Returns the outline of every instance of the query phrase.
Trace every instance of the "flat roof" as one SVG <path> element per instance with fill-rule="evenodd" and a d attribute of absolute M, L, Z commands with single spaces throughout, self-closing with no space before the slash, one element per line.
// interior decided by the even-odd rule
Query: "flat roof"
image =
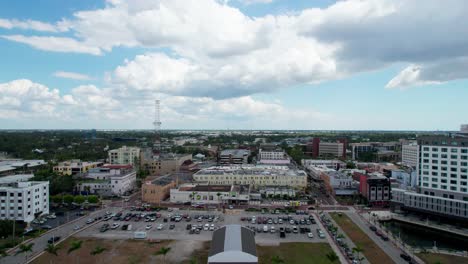
<path fill-rule="evenodd" d="M 303 170 L 292 169 L 287 166 L 263 165 L 250 165 L 238 166 L 232 165 L 234 166 L 214 166 L 207 168 L 201 170 L 193 175 L 247 175 L 270 176 L 308 176 Z"/>

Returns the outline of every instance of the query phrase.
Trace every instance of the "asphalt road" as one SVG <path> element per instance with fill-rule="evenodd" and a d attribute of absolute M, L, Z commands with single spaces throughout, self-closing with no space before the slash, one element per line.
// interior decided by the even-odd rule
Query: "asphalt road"
<path fill-rule="evenodd" d="M 56 242 L 59 243 L 67 237 L 75 233 L 74 227 L 77 225 L 85 228 L 90 226 L 86 225 L 87 218 L 92 218 L 103 215 L 106 210 L 115 212 L 119 211 L 119 208 L 108 208 L 105 210 L 100 210 L 93 212 L 89 215 L 63 225 L 58 228 L 54 229 L 43 235 L 28 242 L 29 243 L 34 243 L 32 252 L 25 253 L 21 253 L 16 256 L 14 251 L 10 255 L 0 259 L 0 263 L 11 264 L 15 264 L 24 263 L 30 260 L 34 256 L 44 251 L 48 243 L 47 240 L 52 237 L 61 237 L 60 241 Z"/>

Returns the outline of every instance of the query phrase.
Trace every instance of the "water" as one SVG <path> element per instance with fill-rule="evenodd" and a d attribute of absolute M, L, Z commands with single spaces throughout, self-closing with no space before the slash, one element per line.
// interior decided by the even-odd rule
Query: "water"
<path fill-rule="evenodd" d="M 468 238 L 461 236 L 456 235 L 411 224 L 401 222 L 393 220 L 387 221 L 385 223 L 389 231 L 393 233 L 395 237 L 400 237 L 405 243 L 413 247 L 420 248 L 432 248 L 436 244 L 437 248 L 447 250 L 464 251 L 468 251 Z"/>

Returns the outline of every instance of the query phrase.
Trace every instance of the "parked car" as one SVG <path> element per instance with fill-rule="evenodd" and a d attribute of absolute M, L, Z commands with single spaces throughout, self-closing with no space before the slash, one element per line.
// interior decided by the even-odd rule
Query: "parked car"
<path fill-rule="evenodd" d="M 311 233 L 309 233 L 306 235 L 310 238 L 313 238 L 314 237 L 313 233 L 309 232 Z"/>
<path fill-rule="evenodd" d="M 151 226 L 153 225 L 150 224 L 146 225 L 145 229 L 148 230 L 149 230 L 153 227 Z"/>
<path fill-rule="evenodd" d="M 375 232 L 376 230 L 377 232 L 377 228 L 374 226 L 372 225 L 368 228 L 371 230 Z"/>
<path fill-rule="evenodd" d="M 157 230 L 161 230 L 165 227 L 164 226 L 163 224 L 159 224 L 157 228 Z"/>
<path fill-rule="evenodd" d="M 44 229 L 48 230 L 52 229 L 52 226 L 50 225 L 42 225 L 41 228 Z"/>
<path fill-rule="evenodd" d="M 54 236 L 50 238 L 49 238 L 47 242 L 50 244 L 56 243 L 56 242 L 60 240 L 61 237 L 59 236 Z"/>

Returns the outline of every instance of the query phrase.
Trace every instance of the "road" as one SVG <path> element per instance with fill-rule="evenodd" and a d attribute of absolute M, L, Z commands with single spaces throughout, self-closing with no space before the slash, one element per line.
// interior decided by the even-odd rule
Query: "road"
<path fill-rule="evenodd" d="M 103 215 L 106 210 L 110 211 L 115 212 L 119 211 L 119 208 L 108 208 L 105 210 L 100 210 L 93 212 L 87 216 L 80 218 L 70 222 L 63 225 L 58 228 L 51 230 L 45 234 L 26 243 L 34 243 L 32 252 L 24 253 L 19 254 L 15 256 L 15 252 L 12 252 L 10 255 L 0 259 L 0 263 L 11 264 L 17 264 L 24 263 L 28 261 L 33 257 L 39 254 L 44 251 L 48 244 L 47 240 L 52 237 L 61 237 L 59 243 L 69 236 L 75 233 L 74 226 L 78 225 L 84 228 L 87 228 L 86 222 L 88 218 L 92 218 Z"/>
<path fill-rule="evenodd" d="M 355 212 L 345 212 L 346 215 L 359 227 L 360 227 L 363 232 L 367 234 L 369 238 L 373 240 L 395 263 L 399 263 L 403 264 L 407 263 L 402 259 L 401 259 L 400 255 L 402 252 L 390 242 L 388 241 L 384 241 L 380 238 L 372 231 L 369 229 L 369 225 Z"/>

